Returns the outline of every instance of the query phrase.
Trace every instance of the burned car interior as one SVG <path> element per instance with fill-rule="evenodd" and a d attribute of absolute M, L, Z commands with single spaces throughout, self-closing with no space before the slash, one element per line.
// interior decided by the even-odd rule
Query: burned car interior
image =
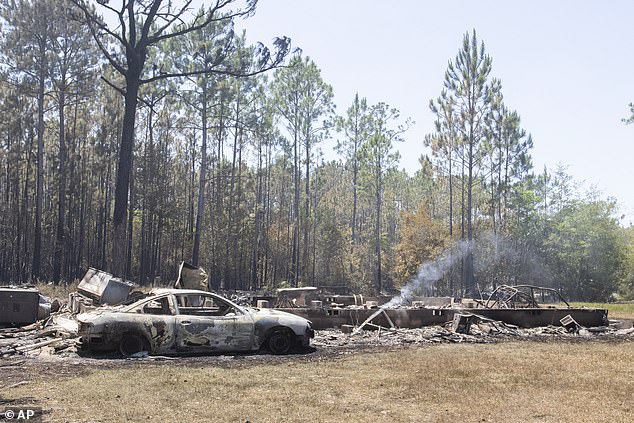
<path fill-rule="evenodd" d="M 130 308 L 128 311 L 138 313 L 158 315 L 175 315 L 206 316 L 212 317 L 229 316 L 234 316 L 242 312 L 230 304 L 218 298 L 213 297 L 209 295 L 197 294 L 176 294 L 174 295 L 168 295 L 161 298 L 155 298 Z"/>
<path fill-rule="evenodd" d="M 168 296 L 163 298 L 151 300 L 134 308 L 135 313 L 151 314 L 158 315 L 172 315 L 176 314 L 173 306 L 170 305 Z"/>
<path fill-rule="evenodd" d="M 205 295 L 178 294 L 174 296 L 178 305 L 179 314 L 199 316 L 230 316 L 238 314 L 240 311 L 229 304 L 217 298 Z"/>

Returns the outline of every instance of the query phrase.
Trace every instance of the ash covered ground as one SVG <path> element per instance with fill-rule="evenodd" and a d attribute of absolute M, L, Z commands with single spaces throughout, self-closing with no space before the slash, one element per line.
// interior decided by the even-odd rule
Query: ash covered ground
<path fill-rule="evenodd" d="M 289 364 L 332 360 L 357 354 L 390 351 L 406 348 L 425 348 L 436 344 L 483 343 L 536 341 L 541 342 L 631 342 L 634 338 L 634 329 L 618 329 L 613 327 L 590 328 L 572 332 L 563 327 L 552 326 L 528 329 L 516 328 L 497 321 L 472 325 L 468 334 L 452 332 L 451 325 L 426 327 L 417 329 L 386 329 L 362 331 L 352 334 L 344 333 L 337 329 L 317 331 L 309 349 L 282 356 L 261 352 L 214 355 L 199 355 L 172 357 L 156 356 L 123 359 L 114 353 L 106 355 L 89 355 L 72 347 L 59 351 L 45 347 L 20 355 L 13 355 L 0 360 L 0 370 L 3 376 L 0 389 L 6 389 L 21 383 L 27 383 L 35 378 L 75 376 L 89 370 L 115 368 L 142 368 L 146 366 L 214 366 L 230 368 L 275 364 Z"/>

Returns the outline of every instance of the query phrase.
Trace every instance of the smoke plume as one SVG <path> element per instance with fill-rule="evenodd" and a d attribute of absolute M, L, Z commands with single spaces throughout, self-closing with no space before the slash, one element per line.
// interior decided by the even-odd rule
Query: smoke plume
<path fill-rule="evenodd" d="M 518 282 L 531 283 L 535 280 L 542 286 L 548 286 L 552 278 L 539 258 L 527 251 L 519 252 L 512 241 L 491 233 L 484 233 L 475 241 L 460 241 L 450 248 L 446 250 L 435 260 L 423 263 L 420 267 L 415 277 L 402 288 L 400 296 L 395 297 L 382 307 L 388 308 L 410 303 L 413 296 L 420 295 L 426 290 L 431 290 L 434 284 L 442 278 L 451 268 L 455 264 L 459 262 L 470 252 L 475 253 L 474 268 L 475 273 L 491 278 L 495 278 L 500 270 L 500 266 L 508 268 L 510 262 L 520 266 L 522 278 Z M 518 284 L 517 273 L 502 272 L 501 279 L 496 283 Z M 505 280 L 514 275 L 513 280 Z M 488 285 L 486 280 L 483 289 Z"/>
<path fill-rule="evenodd" d="M 467 241 L 460 241 L 451 248 L 444 251 L 437 259 L 423 263 L 420 267 L 416 276 L 401 289 L 400 296 L 395 297 L 383 306 L 385 308 L 395 307 L 403 304 L 408 304 L 413 296 L 417 295 L 425 289 L 430 289 L 436 281 L 440 280 L 455 263 L 459 261 L 468 253 L 471 248 L 471 243 Z"/>

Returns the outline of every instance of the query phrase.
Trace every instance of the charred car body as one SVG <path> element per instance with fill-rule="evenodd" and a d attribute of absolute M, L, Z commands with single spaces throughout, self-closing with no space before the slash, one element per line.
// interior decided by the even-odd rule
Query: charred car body
<path fill-rule="evenodd" d="M 119 350 L 125 357 L 143 351 L 153 354 L 204 353 L 216 352 L 253 351 L 265 348 L 275 354 L 285 354 L 295 347 L 307 347 L 314 334 L 310 321 L 295 315 L 275 310 L 242 307 L 216 294 L 204 291 L 176 289 L 162 289 L 153 291 L 151 295 L 130 305 L 116 309 L 98 309 L 78 316 L 82 348 L 94 351 L 106 351 Z"/>

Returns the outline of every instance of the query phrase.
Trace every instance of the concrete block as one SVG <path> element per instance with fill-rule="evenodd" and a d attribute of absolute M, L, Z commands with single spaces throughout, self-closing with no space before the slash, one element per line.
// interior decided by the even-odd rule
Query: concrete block
<path fill-rule="evenodd" d="M 353 332 L 355 326 L 344 324 L 342 326 L 341 324 L 341 329 L 342 333 L 344 333 L 349 334 Z"/>

